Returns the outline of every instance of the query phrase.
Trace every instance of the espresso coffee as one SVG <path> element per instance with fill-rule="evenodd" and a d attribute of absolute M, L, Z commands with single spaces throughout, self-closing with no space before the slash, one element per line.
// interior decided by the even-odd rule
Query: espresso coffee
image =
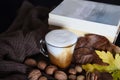
<path fill-rule="evenodd" d="M 56 65 L 61 68 L 65 68 L 68 67 L 71 62 L 73 53 L 77 40 L 77 36 L 73 33 L 69 31 L 65 30 L 54 30 L 50 32 L 45 36 L 45 39 L 47 47 L 49 53 L 49 57 L 52 63 Z"/>

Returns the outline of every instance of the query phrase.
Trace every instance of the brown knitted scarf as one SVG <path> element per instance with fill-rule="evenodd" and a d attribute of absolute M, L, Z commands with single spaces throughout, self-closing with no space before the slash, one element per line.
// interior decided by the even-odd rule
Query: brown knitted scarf
<path fill-rule="evenodd" d="M 18 14 L 16 18 L 12 24 L 7 31 L 1 34 L 0 35 L 0 77 L 2 77 L 9 73 L 15 72 L 26 73 L 27 68 L 28 68 L 27 66 L 23 64 L 23 62 L 25 59 L 25 58 L 35 54 L 39 53 L 39 40 L 43 38 L 48 31 L 48 27 L 47 22 L 48 14 L 49 10 L 43 7 L 35 6 L 34 6 L 30 3 L 26 1 L 24 1 L 24 2 L 19 10 Z"/>

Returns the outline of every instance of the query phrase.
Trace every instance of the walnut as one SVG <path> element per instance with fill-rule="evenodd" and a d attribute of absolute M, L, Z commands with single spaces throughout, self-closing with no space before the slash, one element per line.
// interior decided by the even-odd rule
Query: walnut
<path fill-rule="evenodd" d="M 82 71 L 82 67 L 78 65 L 77 66 L 76 64 L 75 69 L 77 73 L 81 73 Z"/>
<path fill-rule="evenodd" d="M 48 80 L 47 77 L 43 76 L 42 76 L 37 80 Z"/>
<path fill-rule="evenodd" d="M 27 58 L 24 63 L 29 66 L 36 66 L 37 64 L 36 60 L 35 60 L 31 58 Z"/>
<path fill-rule="evenodd" d="M 42 75 L 40 70 L 36 69 L 33 70 L 29 73 L 28 78 L 30 80 L 38 80 L 38 78 Z"/>
<path fill-rule="evenodd" d="M 52 65 L 51 65 L 47 67 L 45 71 L 46 73 L 46 74 L 50 75 L 54 75 L 53 74 L 57 69 L 57 67 Z"/>
<path fill-rule="evenodd" d="M 47 64 L 45 61 L 39 61 L 37 67 L 42 70 L 44 70 L 46 68 Z"/>
<path fill-rule="evenodd" d="M 76 75 L 70 75 L 68 76 L 69 80 L 76 80 Z"/>
<path fill-rule="evenodd" d="M 79 75 L 78 77 L 77 75 L 77 80 L 85 80 L 85 76 L 83 75 Z"/>
<path fill-rule="evenodd" d="M 70 73 L 68 74 L 76 74 L 77 73 L 75 69 L 74 68 L 70 68 L 68 72 Z"/>
<path fill-rule="evenodd" d="M 60 80 L 67 80 L 67 76 L 65 72 L 61 71 L 56 71 L 54 75 L 55 79 Z"/>

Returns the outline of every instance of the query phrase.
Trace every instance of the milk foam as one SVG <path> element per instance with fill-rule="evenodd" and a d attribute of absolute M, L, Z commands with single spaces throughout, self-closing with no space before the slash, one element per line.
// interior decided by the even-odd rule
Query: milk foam
<path fill-rule="evenodd" d="M 56 57 L 58 57 L 62 54 L 63 56 L 63 52 L 66 48 L 64 47 L 57 47 L 47 44 L 47 48 L 50 54 L 51 54 Z M 67 48 L 69 48 L 70 51 L 69 51 L 72 55 L 76 44 L 73 45 L 68 47 Z"/>
<path fill-rule="evenodd" d="M 75 43 L 76 43 L 77 39 L 77 35 L 76 35 L 73 33 L 69 31 L 65 30 L 53 30 L 49 32 L 45 37 L 45 39 L 46 43 L 47 43 L 54 46 L 59 47 L 64 47 L 69 46 Z"/>

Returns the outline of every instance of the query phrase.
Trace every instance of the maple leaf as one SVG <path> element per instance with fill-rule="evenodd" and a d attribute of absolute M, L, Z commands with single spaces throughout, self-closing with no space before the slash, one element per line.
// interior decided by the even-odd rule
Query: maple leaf
<path fill-rule="evenodd" d="M 107 52 L 103 51 L 99 51 L 97 50 L 95 51 L 97 55 L 98 55 L 100 59 L 102 59 L 103 62 L 108 64 L 109 65 L 105 66 L 97 64 L 90 64 L 82 65 L 82 67 L 85 71 L 92 72 L 96 70 L 100 71 L 101 72 L 105 71 L 111 73 L 114 79 L 115 80 L 120 79 L 119 75 L 120 73 L 120 54 L 116 53 L 116 54 L 114 58 L 112 53 L 108 51 Z"/>

